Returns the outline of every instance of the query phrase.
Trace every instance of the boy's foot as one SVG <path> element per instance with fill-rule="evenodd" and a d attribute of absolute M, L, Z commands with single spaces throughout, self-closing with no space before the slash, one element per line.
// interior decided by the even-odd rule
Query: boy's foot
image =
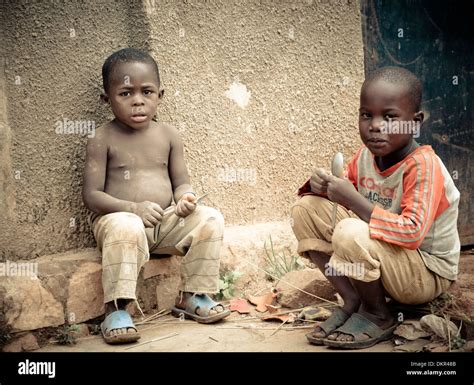
<path fill-rule="evenodd" d="M 316 326 L 314 330 L 306 335 L 306 337 L 311 344 L 318 345 L 323 345 L 323 341 L 327 336 L 345 323 L 350 316 L 351 315 L 340 308 L 336 308 L 328 319 L 321 323 L 320 325 Z"/>
<path fill-rule="evenodd" d="M 129 314 L 125 309 L 126 305 L 129 301 L 125 300 L 118 300 L 118 307 L 123 310 L 117 310 L 112 302 L 110 302 L 105 305 L 106 315 L 104 322 L 101 324 L 101 328 L 104 339 L 107 343 L 113 344 L 133 342 L 139 339 L 140 335 Z"/>
<path fill-rule="evenodd" d="M 178 297 L 175 302 L 175 306 L 172 310 L 172 314 L 177 317 L 184 315 L 185 318 L 189 318 L 201 323 L 214 323 L 230 315 L 230 310 L 226 310 L 222 304 L 214 302 L 207 294 L 195 294 L 187 292 L 182 294 L 182 298 Z"/>
<path fill-rule="evenodd" d="M 382 319 L 378 319 L 374 316 L 359 312 L 353 314 L 344 324 L 329 335 L 324 341 L 324 345 L 342 349 L 360 349 L 370 347 L 380 342 L 391 338 L 397 325 L 393 318 L 389 317 Z"/>

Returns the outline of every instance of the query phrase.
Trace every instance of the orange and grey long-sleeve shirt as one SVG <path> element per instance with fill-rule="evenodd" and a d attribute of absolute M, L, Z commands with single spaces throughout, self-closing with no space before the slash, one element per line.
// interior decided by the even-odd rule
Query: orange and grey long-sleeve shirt
<path fill-rule="evenodd" d="M 358 151 L 348 165 L 346 176 L 360 193 L 375 205 L 369 223 L 370 237 L 411 249 L 419 249 L 426 266 L 432 271 L 443 277 L 452 280 L 456 280 L 460 251 L 460 243 L 457 228 L 458 206 L 460 195 L 449 173 L 443 163 L 430 146 L 426 145 L 418 148 L 401 161 L 384 171 L 380 171 L 371 152 L 364 146 Z M 299 190 L 300 195 L 305 192 L 303 188 Z"/>

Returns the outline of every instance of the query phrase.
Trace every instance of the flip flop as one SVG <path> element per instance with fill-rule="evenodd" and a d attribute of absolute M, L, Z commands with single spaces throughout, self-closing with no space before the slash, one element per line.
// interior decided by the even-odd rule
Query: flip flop
<path fill-rule="evenodd" d="M 176 306 L 172 308 L 172 315 L 176 317 L 182 317 L 182 315 L 186 318 L 195 320 L 199 323 L 206 323 L 204 324 L 214 323 L 230 315 L 230 310 L 225 310 L 219 313 L 210 316 L 209 313 L 210 310 L 217 306 L 222 305 L 214 301 L 206 294 L 195 294 L 187 299 L 185 309 L 178 308 Z M 202 316 L 196 313 L 199 309 L 204 310 L 204 313 L 208 316 Z"/>
<path fill-rule="evenodd" d="M 327 336 L 337 329 L 337 328 L 341 326 L 349 319 L 350 315 L 344 311 L 340 308 L 336 308 L 328 319 L 319 325 L 310 333 L 306 334 L 306 337 L 311 344 L 316 345 L 323 345 L 325 340 Z M 321 329 L 326 335 L 322 337 L 318 337 L 314 335 L 315 332 L 319 332 Z M 319 327 L 320 330 L 315 330 Z"/>
<path fill-rule="evenodd" d="M 391 339 L 393 335 L 393 331 L 396 329 L 397 325 L 396 323 L 390 327 L 384 330 L 359 313 L 353 313 L 351 317 L 346 321 L 344 325 L 335 330 L 334 332 L 339 332 L 348 335 L 352 335 L 355 339 L 352 341 L 340 341 L 327 339 L 324 339 L 324 345 L 331 347 L 342 349 L 361 349 L 370 347 L 380 342 Z M 371 338 L 363 338 L 368 335 Z"/>
<path fill-rule="evenodd" d="M 128 343 L 137 341 L 140 337 L 139 333 L 133 322 L 132 318 L 130 317 L 129 313 L 124 310 L 118 310 L 109 314 L 101 324 L 101 329 L 105 342 L 109 344 L 115 344 Z M 108 335 L 110 331 L 124 328 L 134 328 L 136 332 L 128 332 L 124 334 Z"/>

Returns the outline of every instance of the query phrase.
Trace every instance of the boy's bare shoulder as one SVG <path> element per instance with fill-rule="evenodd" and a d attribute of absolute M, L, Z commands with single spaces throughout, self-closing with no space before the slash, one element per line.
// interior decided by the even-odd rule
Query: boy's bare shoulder
<path fill-rule="evenodd" d="M 171 135 L 179 135 L 178 130 L 172 125 L 168 123 L 160 122 L 155 122 L 158 127 Z"/>
<path fill-rule="evenodd" d="M 159 122 L 155 122 L 159 131 L 162 133 L 165 133 L 172 143 L 176 141 L 176 140 L 180 140 L 180 135 L 178 130 L 172 125 L 167 123 Z"/>
<path fill-rule="evenodd" d="M 93 137 L 89 139 L 95 142 L 106 142 L 107 140 L 112 134 L 115 126 L 112 120 L 103 124 L 96 129 L 94 137 Z"/>

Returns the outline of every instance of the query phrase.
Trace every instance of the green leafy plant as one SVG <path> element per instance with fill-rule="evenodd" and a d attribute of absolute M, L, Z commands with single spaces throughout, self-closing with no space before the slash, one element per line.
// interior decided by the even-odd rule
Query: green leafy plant
<path fill-rule="evenodd" d="M 466 340 L 464 339 L 459 335 L 458 335 L 452 339 L 451 342 L 450 348 L 453 350 L 460 349 L 466 344 Z"/>
<path fill-rule="evenodd" d="M 76 343 L 76 333 L 79 332 L 79 326 L 75 324 L 71 325 L 65 325 L 57 331 L 56 338 L 58 344 L 65 345 L 71 345 Z"/>
<path fill-rule="evenodd" d="M 305 267 L 304 263 L 298 255 L 286 255 L 284 251 L 277 253 L 275 252 L 271 236 L 270 235 L 269 244 L 269 248 L 266 241 L 264 245 L 267 277 L 271 281 L 279 279 L 287 273 L 291 271 L 299 270 Z"/>
<path fill-rule="evenodd" d="M 237 271 L 228 271 L 221 275 L 219 282 L 219 292 L 215 296 L 216 300 L 231 299 L 234 295 L 235 287 L 235 283 L 242 275 L 242 273 Z"/>

